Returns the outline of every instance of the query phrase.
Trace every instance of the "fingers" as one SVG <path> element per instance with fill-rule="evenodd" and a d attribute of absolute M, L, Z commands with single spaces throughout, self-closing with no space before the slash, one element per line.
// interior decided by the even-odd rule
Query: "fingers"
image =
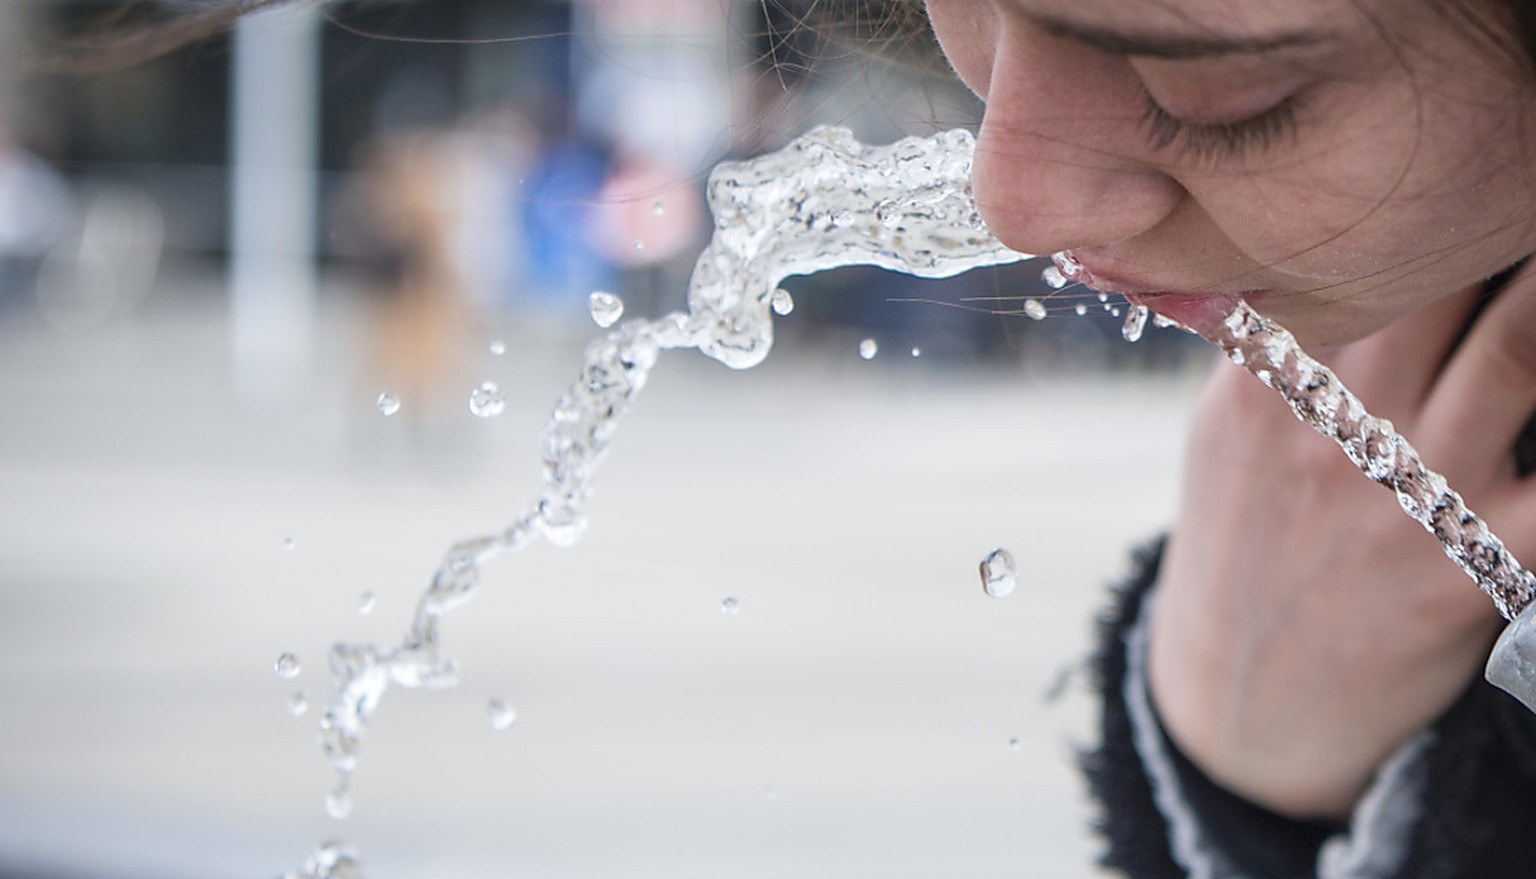
<path fill-rule="evenodd" d="M 1436 437 L 1437 457 L 1443 458 L 1445 467 L 1478 478 L 1509 471 L 1512 446 L 1536 408 L 1536 270 L 1527 264 L 1487 308 L 1451 358 L 1425 407 L 1418 431 L 1424 437 Z"/>

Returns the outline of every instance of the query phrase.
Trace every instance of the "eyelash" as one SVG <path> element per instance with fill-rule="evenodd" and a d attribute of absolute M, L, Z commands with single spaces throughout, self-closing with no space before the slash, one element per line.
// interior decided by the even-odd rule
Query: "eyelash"
<path fill-rule="evenodd" d="M 1295 95 L 1290 96 L 1257 116 L 1238 121 L 1214 124 L 1188 123 L 1163 110 L 1150 93 L 1143 91 L 1146 106 L 1142 118 L 1153 149 L 1161 150 L 1177 144 L 1179 150 L 1202 162 L 1242 157 L 1251 153 L 1264 151 L 1283 138 L 1294 136 L 1297 129 Z"/>

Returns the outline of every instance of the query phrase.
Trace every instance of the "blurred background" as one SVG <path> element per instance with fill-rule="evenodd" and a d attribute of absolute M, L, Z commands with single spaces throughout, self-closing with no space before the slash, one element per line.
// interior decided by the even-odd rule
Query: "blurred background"
<path fill-rule="evenodd" d="M 358 847 L 371 877 L 890 877 L 1093 876 L 1090 817 L 1071 763 L 1090 735 L 1091 700 L 1077 671 L 1108 587 L 1171 514 L 1182 424 L 1207 351 L 1171 330 L 1128 345 L 1095 297 L 1043 286 L 1039 261 L 935 282 L 855 268 L 790 281 L 796 309 L 777 321 L 776 349 L 764 366 L 738 374 L 689 351 L 664 357 L 599 476 L 590 533 L 570 551 L 540 545 L 487 566 L 477 601 L 444 623 L 464 681 L 452 691 L 390 691 L 370 732 L 344 822 L 323 811 L 331 775 L 313 740 L 329 684 L 324 654 L 333 641 L 396 643 L 444 549 L 520 515 L 538 488 L 538 429 L 595 333 L 587 297 L 611 290 L 632 317 L 683 309 L 687 276 L 711 224 L 700 193 L 711 166 L 777 148 L 817 123 L 845 124 L 870 143 L 977 123 L 981 107 L 951 77 L 909 2 L 802 0 L 410 0 L 272 9 L 149 60 L 99 72 L 78 39 L 128 45 L 140 26 L 198 15 L 208 3 L 0 0 L 0 108 L 0 878 L 278 877 L 333 837 Z M 1006 599 L 983 595 L 976 564 L 999 545 L 1018 559 L 1020 588 Z M 505 410 L 477 418 L 467 400 L 484 381 L 498 385 Z M 486 713 L 493 698 L 513 706 L 517 722 L 496 730 Z M 294 680 L 273 672 L 284 651 L 301 660 Z M 1028 297 L 1048 305 L 1046 321 L 1021 316 Z"/>

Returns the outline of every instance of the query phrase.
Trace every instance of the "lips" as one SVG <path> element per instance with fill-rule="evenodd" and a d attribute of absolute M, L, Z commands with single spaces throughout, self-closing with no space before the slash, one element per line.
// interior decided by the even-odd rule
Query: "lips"
<path fill-rule="evenodd" d="M 1144 305 L 1157 314 L 1181 324 L 1208 339 L 1238 305 L 1243 298 L 1235 294 L 1126 293 L 1126 298 L 1137 305 Z"/>
<path fill-rule="evenodd" d="M 1064 277 L 1097 290 L 1118 293 L 1134 304 L 1145 306 L 1158 315 L 1178 323 L 1206 338 L 1216 329 L 1241 301 L 1257 296 L 1258 291 L 1239 293 L 1212 292 L 1208 293 L 1192 293 L 1161 289 L 1155 284 L 1138 283 L 1096 263 L 1090 254 L 1065 251 L 1051 256 Z"/>

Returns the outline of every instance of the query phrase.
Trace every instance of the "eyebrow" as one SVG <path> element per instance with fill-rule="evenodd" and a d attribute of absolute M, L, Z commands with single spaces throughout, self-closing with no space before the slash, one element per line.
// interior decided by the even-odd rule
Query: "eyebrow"
<path fill-rule="evenodd" d="M 1182 60 L 1217 57 L 1235 54 L 1252 54 L 1290 48 L 1313 46 L 1333 39 L 1335 35 L 1327 31 L 1305 30 L 1286 31 L 1259 36 L 1197 36 L 1150 32 L 1140 33 L 1117 31 L 1037 14 L 1031 16 L 1037 24 L 1053 35 L 1073 40 L 1110 54 L 1152 58 Z"/>

